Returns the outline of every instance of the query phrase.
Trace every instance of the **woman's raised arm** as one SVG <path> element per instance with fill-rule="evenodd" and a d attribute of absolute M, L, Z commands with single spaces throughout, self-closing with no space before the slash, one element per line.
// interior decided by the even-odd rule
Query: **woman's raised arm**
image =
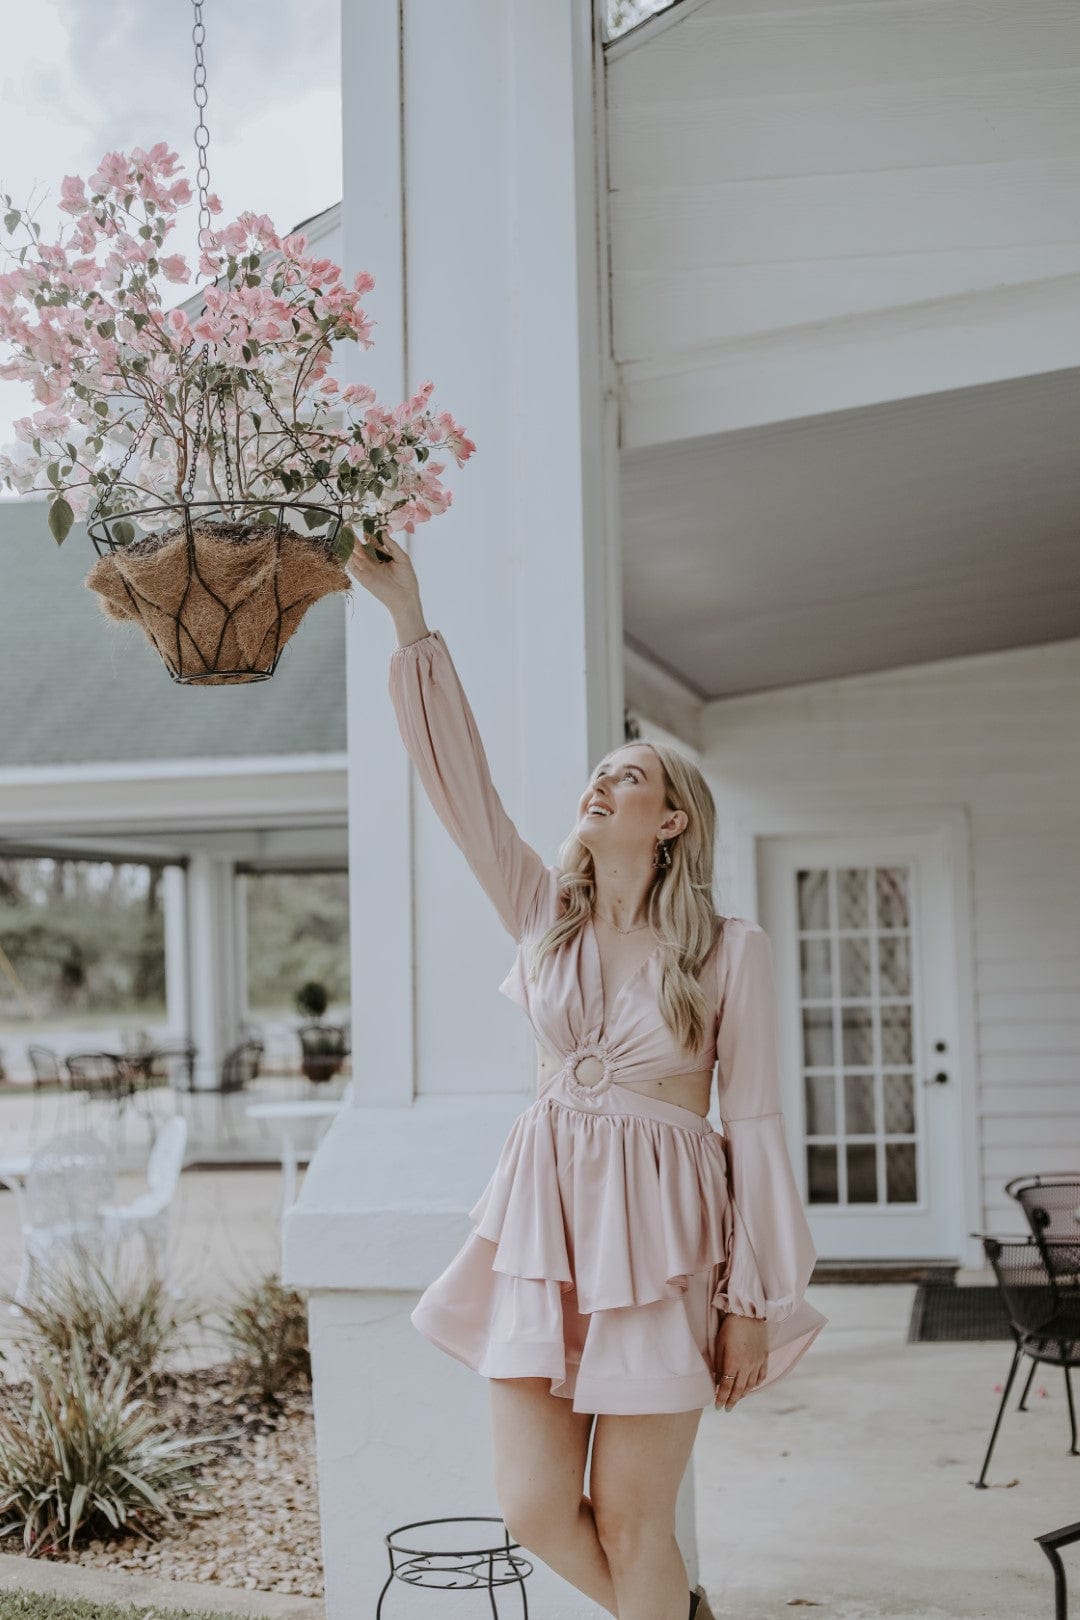
<path fill-rule="evenodd" d="M 398 642 L 391 656 L 388 687 L 401 735 L 433 808 L 468 862 L 508 931 L 519 941 L 527 931 L 549 874 L 541 855 L 519 835 L 494 786 L 473 712 L 443 636 L 426 626 L 410 558 L 393 539 L 382 542 L 394 560 L 384 564 L 356 550 L 347 566 L 356 578 L 387 604 L 394 619 Z"/>

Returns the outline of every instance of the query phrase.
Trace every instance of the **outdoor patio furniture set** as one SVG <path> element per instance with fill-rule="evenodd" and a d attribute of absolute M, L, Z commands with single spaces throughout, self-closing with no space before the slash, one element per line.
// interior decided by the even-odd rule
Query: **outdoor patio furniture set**
<path fill-rule="evenodd" d="M 139 1107 L 139 1097 L 160 1082 L 176 1085 L 178 1077 L 185 1074 L 191 1086 L 197 1052 L 193 1044 L 182 1042 L 154 1046 L 138 1042 L 122 1051 L 101 1050 L 72 1053 L 62 1059 L 53 1048 L 40 1044 L 29 1044 L 27 1052 L 34 1079 L 34 1110 L 30 1134 L 36 1134 L 40 1097 L 50 1088 L 55 1088 L 60 1103 L 59 1114 L 66 1119 L 67 1105 L 76 1099 L 84 1110 L 95 1101 L 109 1104 L 122 1133 L 130 1106 Z"/>

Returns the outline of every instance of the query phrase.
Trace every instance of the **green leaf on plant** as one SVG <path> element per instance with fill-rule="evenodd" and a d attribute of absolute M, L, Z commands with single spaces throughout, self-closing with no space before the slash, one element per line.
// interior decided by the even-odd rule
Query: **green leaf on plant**
<path fill-rule="evenodd" d="M 111 525 L 110 532 L 111 536 L 116 542 L 127 545 L 135 539 L 135 527 L 128 519 L 117 519 Z"/>
<path fill-rule="evenodd" d="M 71 528 L 74 521 L 74 516 L 71 506 L 63 496 L 59 496 L 51 502 L 48 514 L 48 524 L 53 537 L 58 545 L 63 542 Z"/>
<path fill-rule="evenodd" d="M 9 234 L 15 230 L 22 216 L 18 210 L 11 210 L 5 217 L 5 228 Z"/>
<path fill-rule="evenodd" d="M 334 546 L 335 554 L 341 562 L 346 562 L 351 555 L 354 547 L 358 543 L 359 537 L 351 524 L 343 524 L 338 532 Z"/>
<path fill-rule="evenodd" d="M 306 526 L 309 530 L 313 530 L 326 524 L 327 520 L 326 512 L 308 509 L 304 511 L 303 517 Z"/>

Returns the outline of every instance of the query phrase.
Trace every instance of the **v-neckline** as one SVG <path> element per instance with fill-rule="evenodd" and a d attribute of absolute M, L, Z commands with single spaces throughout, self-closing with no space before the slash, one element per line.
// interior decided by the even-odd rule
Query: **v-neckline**
<path fill-rule="evenodd" d="M 593 916 L 591 912 L 587 915 L 586 924 L 592 942 L 593 960 L 596 976 L 597 994 L 601 1015 L 599 1030 L 600 1037 L 606 1037 L 608 1031 L 609 1013 L 603 980 L 602 965 L 599 944 L 595 931 Z M 624 992 L 655 957 L 661 948 L 661 941 L 657 941 L 652 950 L 623 981 L 616 992 L 611 1003 L 611 1011 L 615 1008 Z"/>

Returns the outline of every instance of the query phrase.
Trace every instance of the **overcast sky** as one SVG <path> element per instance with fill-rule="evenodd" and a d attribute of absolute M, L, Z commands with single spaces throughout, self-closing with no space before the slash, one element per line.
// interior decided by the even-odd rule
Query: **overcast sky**
<path fill-rule="evenodd" d="M 72 219 L 54 208 L 64 174 L 89 175 L 105 152 L 167 141 L 195 189 L 192 8 L 190 0 L 36 0 L 32 6 L 12 7 L 6 19 L 0 78 L 0 188 L 20 207 L 34 201 L 43 239 L 56 239 L 59 222 Z M 222 224 L 246 209 L 268 213 L 281 232 L 341 200 L 339 40 L 339 0 L 205 0 L 209 182 L 223 203 Z M 10 439 L 12 419 L 37 408 L 27 385 L 0 380 L 0 444 Z M 183 208 L 165 250 L 184 252 L 193 268 L 197 204 Z M 168 302 L 178 302 L 188 289 L 172 286 Z"/>

